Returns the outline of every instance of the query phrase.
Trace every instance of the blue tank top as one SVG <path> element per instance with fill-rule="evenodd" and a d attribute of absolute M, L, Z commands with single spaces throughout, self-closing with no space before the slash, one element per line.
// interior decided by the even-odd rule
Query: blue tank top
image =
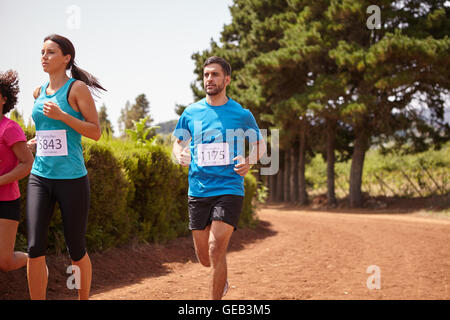
<path fill-rule="evenodd" d="M 48 95 L 46 92 L 49 82 L 42 86 L 39 97 L 35 100 L 32 115 L 36 127 L 37 151 L 31 172 L 32 174 L 50 179 L 75 179 L 85 176 L 87 172 L 85 165 L 81 143 L 81 135 L 62 121 L 51 119 L 43 114 L 43 106 L 45 102 L 50 101 L 56 103 L 63 111 L 76 118 L 84 121 L 84 119 L 81 113 L 74 110 L 70 105 L 68 101 L 68 91 L 75 79 L 70 78 L 63 86 L 52 95 Z"/>

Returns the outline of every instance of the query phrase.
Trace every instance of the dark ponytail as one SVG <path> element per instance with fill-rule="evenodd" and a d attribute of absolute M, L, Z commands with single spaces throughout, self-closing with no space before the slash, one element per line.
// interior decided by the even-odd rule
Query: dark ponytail
<path fill-rule="evenodd" d="M 101 89 L 102 90 L 107 91 L 100 84 L 96 77 L 84 70 L 78 67 L 74 62 L 71 67 L 71 72 L 72 78 L 83 81 L 87 86 L 94 90 L 94 95 L 98 96 L 98 92 L 99 94 Z"/>
<path fill-rule="evenodd" d="M 53 34 L 46 37 L 43 42 L 50 40 L 58 44 L 64 56 L 68 54 L 72 57 L 67 65 L 66 69 L 71 69 L 72 78 L 82 81 L 90 88 L 92 93 L 97 97 L 100 92 L 100 90 L 107 91 L 106 89 L 102 87 L 97 78 L 88 72 L 78 67 L 75 62 L 75 49 L 73 45 L 70 40 L 62 36 L 55 34 Z"/>

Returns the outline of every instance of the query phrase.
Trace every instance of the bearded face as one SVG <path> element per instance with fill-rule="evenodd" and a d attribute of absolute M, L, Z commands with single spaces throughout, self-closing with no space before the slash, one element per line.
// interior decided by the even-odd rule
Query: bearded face
<path fill-rule="evenodd" d="M 212 96 L 220 94 L 230 82 L 229 76 L 225 76 L 221 66 L 218 64 L 214 63 L 209 65 L 205 66 L 203 73 L 204 88 L 207 95 Z"/>

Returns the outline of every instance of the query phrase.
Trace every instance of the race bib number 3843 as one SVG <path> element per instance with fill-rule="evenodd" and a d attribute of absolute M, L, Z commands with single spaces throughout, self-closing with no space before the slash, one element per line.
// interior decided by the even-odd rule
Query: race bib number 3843
<path fill-rule="evenodd" d="M 229 147 L 228 143 L 210 143 L 206 144 L 199 144 L 197 152 L 198 160 L 197 162 L 199 166 L 221 166 L 229 164 Z"/>
<path fill-rule="evenodd" d="M 36 156 L 68 156 L 67 141 L 66 130 L 42 130 L 36 132 Z"/>

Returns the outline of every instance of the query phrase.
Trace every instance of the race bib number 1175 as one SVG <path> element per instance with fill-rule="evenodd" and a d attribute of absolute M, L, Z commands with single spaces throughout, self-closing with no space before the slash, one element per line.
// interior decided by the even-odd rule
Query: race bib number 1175
<path fill-rule="evenodd" d="M 36 132 L 36 156 L 68 156 L 67 141 L 66 130 L 42 130 Z"/>
<path fill-rule="evenodd" d="M 228 143 L 210 143 L 206 144 L 199 144 L 197 153 L 198 157 L 197 161 L 199 166 L 221 166 L 229 164 L 229 147 Z"/>

